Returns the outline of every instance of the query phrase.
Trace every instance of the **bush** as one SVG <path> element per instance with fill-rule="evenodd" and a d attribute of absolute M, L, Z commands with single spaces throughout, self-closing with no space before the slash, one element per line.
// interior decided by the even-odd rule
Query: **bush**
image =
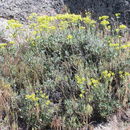
<path fill-rule="evenodd" d="M 109 16 L 103 16 L 99 18 L 99 22 L 92 20 L 90 14 L 86 12 L 86 17 L 81 17 L 80 15 L 68 14 L 61 14 L 54 16 L 37 16 L 37 14 L 32 14 L 29 18 L 29 23 L 27 28 L 15 20 L 9 20 L 8 24 L 9 24 L 8 28 L 12 28 L 15 30 L 12 34 L 14 41 L 7 43 L 0 44 L 1 63 L 0 72 L 2 78 L 10 83 L 10 89 L 16 94 L 15 99 L 17 111 L 16 110 L 17 115 L 15 120 L 23 122 L 26 127 L 31 128 L 44 129 L 48 127 L 55 127 L 54 120 L 59 120 L 57 127 L 61 125 L 67 127 L 74 127 L 72 128 L 82 127 L 91 122 L 95 117 L 105 119 L 116 111 L 119 107 L 126 107 L 129 101 L 128 99 L 129 91 L 129 55 L 130 51 L 129 50 L 130 44 L 127 37 L 128 34 L 127 27 L 115 21 L 115 25 L 111 26 Z"/>

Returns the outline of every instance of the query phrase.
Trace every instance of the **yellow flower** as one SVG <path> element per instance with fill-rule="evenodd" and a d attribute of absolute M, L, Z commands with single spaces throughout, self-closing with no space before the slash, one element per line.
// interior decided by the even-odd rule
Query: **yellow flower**
<path fill-rule="evenodd" d="M 96 22 L 97 21 L 93 20 L 88 16 L 87 15 L 84 19 L 83 17 L 83 20 L 86 24 L 91 25 L 95 24 Z"/>
<path fill-rule="evenodd" d="M 46 99 L 50 98 L 48 97 L 50 96 L 45 96 Z"/>
<path fill-rule="evenodd" d="M 125 76 L 130 76 L 130 73 L 129 72 L 125 72 Z"/>
<path fill-rule="evenodd" d="M 112 47 L 116 47 L 120 45 L 119 43 L 114 43 L 116 44 L 110 43 L 109 46 Z"/>
<path fill-rule="evenodd" d="M 130 44 L 126 44 L 124 45 L 123 45 L 119 48 L 124 49 L 130 47 Z"/>
<path fill-rule="evenodd" d="M 9 44 L 15 44 L 15 42 L 14 41 L 10 41 Z"/>
<path fill-rule="evenodd" d="M 32 35 L 34 35 L 34 37 L 37 33 L 37 31 L 32 31 Z"/>
<path fill-rule="evenodd" d="M 122 36 L 118 35 L 118 38 L 122 38 Z"/>
<path fill-rule="evenodd" d="M 129 46 L 125 45 L 123 45 L 119 48 L 124 49 L 128 47 Z"/>
<path fill-rule="evenodd" d="M 42 37 L 40 36 L 36 36 L 36 39 L 40 39 Z"/>
<path fill-rule="evenodd" d="M 85 92 L 85 90 L 81 90 L 81 93 L 84 94 Z"/>
<path fill-rule="evenodd" d="M 85 96 L 82 94 L 79 95 L 81 99 L 82 98 Z"/>
<path fill-rule="evenodd" d="M 5 48 L 3 47 L 7 46 L 7 43 L 0 43 L 0 48 Z"/>
<path fill-rule="evenodd" d="M 44 98 L 45 98 L 46 95 L 45 94 L 41 94 L 41 97 Z"/>
<path fill-rule="evenodd" d="M 101 75 L 103 75 L 101 76 L 107 79 L 108 77 L 108 79 L 114 76 L 115 75 L 112 71 L 108 71 L 107 70 L 103 71 Z"/>
<path fill-rule="evenodd" d="M 118 50 L 122 49 L 119 47 L 114 48 L 117 50 Z"/>
<path fill-rule="evenodd" d="M 109 21 L 105 20 L 103 20 L 103 22 L 102 20 L 100 24 L 104 26 L 108 25 L 109 23 L 110 25 Z"/>
<path fill-rule="evenodd" d="M 56 30 L 56 27 L 54 26 L 50 26 L 49 29 L 54 30 Z"/>
<path fill-rule="evenodd" d="M 20 23 L 18 23 L 20 22 L 13 19 L 10 20 L 8 20 L 8 23 L 9 27 L 10 27 L 14 29 L 21 28 L 23 25 Z"/>
<path fill-rule="evenodd" d="M 62 30 L 66 29 L 69 25 L 69 22 L 67 21 L 61 21 L 59 24 L 59 28 Z"/>
<path fill-rule="evenodd" d="M 128 28 L 127 27 L 126 25 L 122 24 L 123 25 L 119 25 L 119 29 L 123 30 L 124 29 Z"/>
<path fill-rule="evenodd" d="M 51 103 L 50 100 L 47 100 L 46 103 L 46 105 L 49 105 Z"/>
<path fill-rule="evenodd" d="M 87 80 L 83 77 L 75 76 L 76 80 L 78 84 L 82 84 Z"/>
<path fill-rule="evenodd" d="M 73 36 L 72 35 L 68 35 L 67 38 L 68 39 L 73 39 Z"/>
<path fill-rule="evenodd" d="M 107 29 L 110 30 L 111 28 L 111 26 L 107 26 Z"/>
<path fill-rule="evenodd" d="M 117 29 L 114 30 L 118 33 L 120 30 L 118 27 Z"/>
<path fill-rule="evenodd" d="M 109 16 L 101 16 L 100 15 L 99 20 L 105 20 L 109 18 Z"/>
<path fill-rule="evenodd" d="M 36 42 L 34 41 L 32 41 L 31 45 L 34 46 L 36 46 Z"/>
<path fill-rule="evenodd" d="M 125 78 L 126 76 L 130 76 L 130 73 L 128 72 L 119 71 L 119 74 L 120 78 Z"/>
<path fill-rule="evenodd" d="M 99 81 L 93 78 L 89 79 L 92 81 L 89 83 L 89 85 L 93 85 L 95 87 L 99 85 Z"/>
<path fill-rule="evenodd" d="M 119 71 L 119 74 L 123 74 L 123 71 Z"/>
<path fill-rule="evenodd" d="M 78 28 L 82 30 L 83 29 L 84 31 L 85 27 L 81 26 Z"/>
<path fill-rule="evenodd" d="M 26 95 L 25 98 L 26 99 L 33 101 L 38 101 L 40 99 L 37 97 L 36 96 L 33 92 L 31 95 Z"/>
<path fill-rule="evenodd" d="M 121 15 L 120 13 L 116 13 L 115 16 L 118 17 Z"/>

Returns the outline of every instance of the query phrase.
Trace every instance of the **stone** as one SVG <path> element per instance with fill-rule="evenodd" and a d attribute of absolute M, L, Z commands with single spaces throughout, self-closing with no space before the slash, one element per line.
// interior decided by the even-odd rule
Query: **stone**
<path fill-rule="evenodd" d="M 85 12 L 85 11 L 89 11 L 92 12 L 93 16 L 93 18 L 96 18 L 103 15 L 107 15 L 112 16 L 116 13 L 121 13 L 121 18 L 120 20 L 125 23 L 128 24 L 130 24 L 130 0 L 79 0 L 81 1 L 75 0 L 64 0 L 65 5 L 68 7 L 71 13 L 82 14 L 86 13 Z"/>
<path fill-rule="evenodd" d="M 26 21 L 28 16 L 32 13 L 35 13 L 43 15 L 54 15 L 58 13 L 62 13 L 60 11 L 62 10 L 63 4 L 64 4 L 62 0 L 0 0 L 0 17 L 8 19 L 12 19 L 12 18 L 22 21 Z"/>

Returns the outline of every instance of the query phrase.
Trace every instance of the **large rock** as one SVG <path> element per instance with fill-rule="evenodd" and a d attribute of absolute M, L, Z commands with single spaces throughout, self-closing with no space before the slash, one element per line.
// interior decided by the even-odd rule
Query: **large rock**
<path fill-rule="evenodd" d="M 2 18 L 0 18 L 0 43 L 5 43 L 12 40 L 11 39 L 9 36 L 11 31 L 12 30 L 6 29 L 6 28 L 8 24 L 6 19 Z"/>
<path fill-rule="evenodd" d="M 15 18 L 13 19 L 17 19 L 21 21 L 26 21 L 27 16 L 30 14 L 35 12 L 36 13 L 46 15 L 44 14 L 49 15 L 55 15 L 57 13 L 61 13 L 62 7 L 63 9 L 63 4 L 62 0 L 0 0 L 0 17 L 8 19 Z"/>
<path fill-rule="evenodd" d="M 75 13 L 79 13 L 85 10 L 94 12 L 94 13 L 103 15 L 104 14 L 109 14 L 109 15 L 113 13 L 128 11 L 130 8 L 130 0 L 79 0 L 81 1 L 75 0 L 64 0 L 64 3 L 69 7 L 71 12 Z"/>
<path fill-rule="evenodd" d="M 130 21 L 129 17 L 130 19 L 130 0 L 64 0 L 64 2 L 70 10 L 71 13 L 82 14 L 86 11 L 84 10 L 88 11 L 93 12 L 95 18 L 96 17 L 103 15 L 109 15 L 111 16 L 116 13 L 120 13 L 122 14 L 122 18 L 121 21 L 125 22 L 125 21 L 129 22 Z"/>

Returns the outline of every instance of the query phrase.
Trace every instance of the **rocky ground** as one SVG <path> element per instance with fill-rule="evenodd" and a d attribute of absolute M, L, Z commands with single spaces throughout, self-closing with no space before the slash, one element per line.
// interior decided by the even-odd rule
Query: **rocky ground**
<path fill-rule="evenodd" d="M 130 130 L 130 109 L 128 109 L 124 111 L 120 111 L 117 115 L 115 115 L 112 117 L 111 117 L 109 122 L 104 124 L 100 124 L 93 129 L 96 130 Z"/>

